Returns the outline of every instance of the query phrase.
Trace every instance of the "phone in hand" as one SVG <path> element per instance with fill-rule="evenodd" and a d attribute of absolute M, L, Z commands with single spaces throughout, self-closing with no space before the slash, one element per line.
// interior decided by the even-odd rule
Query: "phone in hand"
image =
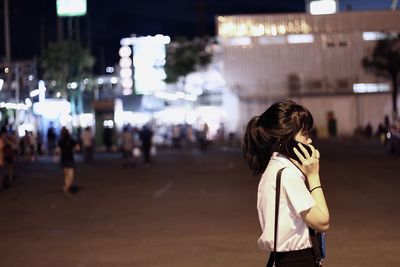
<path fill-rule="evenodd" d="M 306 157 L 303 151 L 299 146 L 300 142 L 299 142 L 295 140 L 290 140 L 286 145 L 282 145 L 281 147 L 281 151 L 280 152 L 293 159 L 297 161 L 301 164 L 301 161 L 295 153 L 293 149 L 294 148 L 296 148 L 303 157 L 306 158 Z M 301 143 L 303 147 L 306 149 L 310 156 L 312 154 L 312 150 L 310 146 L 306 144 L 302 143 Z"/>

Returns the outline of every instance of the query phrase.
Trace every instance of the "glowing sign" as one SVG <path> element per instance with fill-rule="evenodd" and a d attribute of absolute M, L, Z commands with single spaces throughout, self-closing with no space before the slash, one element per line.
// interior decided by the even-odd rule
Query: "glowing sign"
<path fill-rule="evenodd" d="M 82 16 L 86 15 L 87 9 L 87 1 L 85 0 L 57 0 L 57 15 L 61 17 L 62 17 Z"/>
<path fill-rule="evenodd" d="M 218 35 L 224 38 L 237 37 L 251 37 L 270 36 L 274 36 L 290 34 L 307 34 L 312 31 L 311 26 L 303 19 L 296 19 L 292 20 L 284 21 L 278 24 L 271 23 L 267 22 L 265 23 L 261 23 L 250 20 L 238 20 L 234 17 L 228 17 L 219 16 L 218 19 Z"/>
<path fill-rule="evenodd" d="M 390 91 L 390 85 L 385 83 L 358 83 L 353 85 L 353 92 L 356 93 L 365 93 L 382 92 L 386 92 Z"/>
<path fill-rule="evenodd" d="M 317 1 L 311 1 L 310 4 L 310 12 L 312 15 L 316 15 L 333 14 L 337 12 L 337 8 L 336 1 L 332 0 L 319 0 Z"/>

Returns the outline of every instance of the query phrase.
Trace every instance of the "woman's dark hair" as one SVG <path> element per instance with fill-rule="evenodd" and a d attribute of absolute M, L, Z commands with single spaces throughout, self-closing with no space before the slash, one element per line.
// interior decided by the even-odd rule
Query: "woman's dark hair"
<path fill-rule="evenodd" d="M 245 160 L 252 171 L 254 175 L 259 175 L 264 172 L 271 156 L 273 152 L 278 151 L 280 147 L 285 146 L 294 139 L 297 133 L 301 131 L 310 131 L 313 126 L 313 119 L 311 113 L 304 107 L 290 100 L 275 103 L 271 106 L 262 114 L 254 117 L 248 122 L 242 145 L 242 149 Z"/>

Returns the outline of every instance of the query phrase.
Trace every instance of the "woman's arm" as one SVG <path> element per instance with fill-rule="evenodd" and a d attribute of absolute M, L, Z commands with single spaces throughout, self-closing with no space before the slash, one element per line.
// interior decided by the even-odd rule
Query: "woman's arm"
<path fill-rule="evenodd" d="M 301 213 L 302 218 L 309 226 L 315 230 L 321 232 L 326 232 L 329 228 L 329 212 L 325 198 L 322 186 L 321 185 L 319 174 L 308 175 L 307 177 L 310 188 L 311 194 L 316 203 L 316 205 L 309 209 Z"/>
<path fill-rule="evenodd" d="M 306 156 L 304 157 L 298 152 L 296 148 L 293 150 L 303 163 L 299 166 L 303 172 L 306 176 L 311 194 L 316 203 L 316 205 L 309 209 L 301 212 L 302 219 L 312 228 L 320 232 L 326 232 L 329 228 L 329 212 L 323 191 L 320 179 L 319 172 L 319 161 L 320 155 L 319 151 L 315 149 L 312 145 L 308 145 L 312 148 L 312 155 L 310 156 L 304 147 L 300 146 Z"/>

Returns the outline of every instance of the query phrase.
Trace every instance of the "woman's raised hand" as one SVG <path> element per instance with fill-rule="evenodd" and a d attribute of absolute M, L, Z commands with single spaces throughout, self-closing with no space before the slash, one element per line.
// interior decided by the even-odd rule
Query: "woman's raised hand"
<path fill-rule="evenodd" d="M 297 166 L 301 169 L 304 174 L 308 177 L 319 173 L 319 164 L 320 152 L 316 149 L 310 144 L 308 144 L 312 151 L 311 156 L 309 153 L 306 149 L 303 144 L 300 143 L 299 146 L 302 151 L 304 155 L 297 150 L 297 148 L 293 149 L 295 154 L 297 155 L 301 162 L 301 165 L 296 162 L 295 162 Z"/>

